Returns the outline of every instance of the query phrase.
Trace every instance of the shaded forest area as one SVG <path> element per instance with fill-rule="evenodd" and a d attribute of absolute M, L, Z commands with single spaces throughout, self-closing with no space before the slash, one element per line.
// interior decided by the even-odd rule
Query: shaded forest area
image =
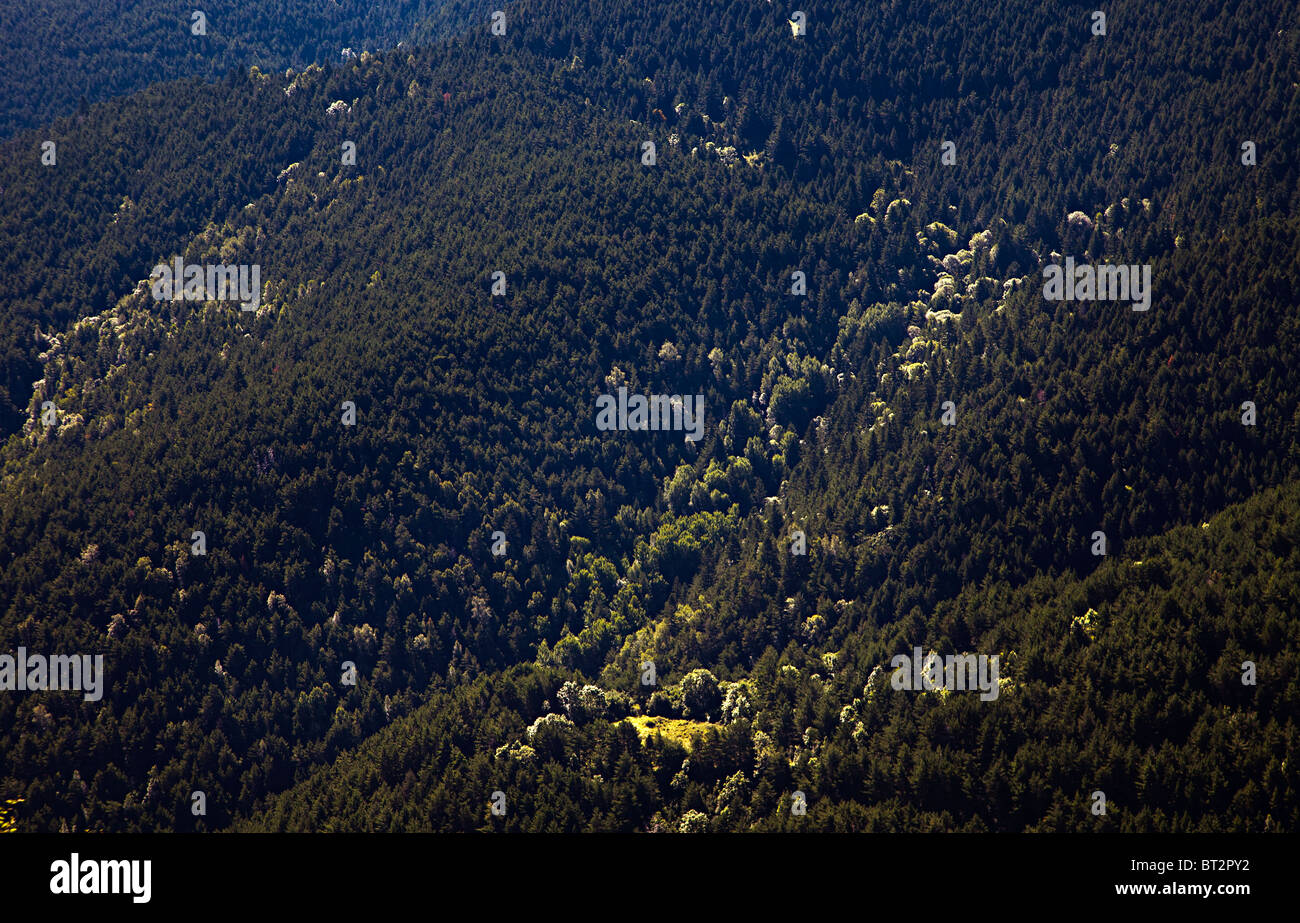
<path fill-rule="evenodd" d="M 413 0 L 372 3 L 358 0 L 329 0 L 328 4 L 297 0 L 209 0 L 196 4 L 167 5 L 145 0 L 122 0 L 111 5 L 90 0 L 25 0 L 0 7 L 0 137 L 7 137 L 77 111 L 84 113 L 89 104 L 133 93 L 158 82 L 185 77 L 219 78 L 231 70 L 259 65 L 264 71 L 338 62 L 350 56 L 392 48 L 402 41 L 428 43 L 467 28 L 478 14 L 466 0 Z"/>
<path fill-rule="evenodd" d="M 1156 10 L 1125 2 L 1107 9 L 1107 35 L 1092 35 L 1088 9 L 1014 2 L 989 7 L 817 4 L 799 38 L 776 3 L 624 4 L 511 4 L 505 37 L 480 24 L 459 38 L 284 75 L 252 69 L 155 85 L 5 142 L 0 174 L 5 448 L 0 483 L 0 650 L 104 652 L 110 679 L 99 704 L 68 694 L 0 696 L 0 787 L 21 829 L 1016 830 L 1296 830 L 1296 719 L 1297 317 L 1297 36 L 1275 4 Z M 898 693 L 884 680 L 890 657 L 915 646 L 1001 655 L 1006 688 L 998 700 Z M 1044 301 L 1039 267 L 1061 257 L 1153 266 L 1152 308 Z M 258 263 L 265 284 L 259 309 L 151 298 L 149 269 L 178 255 L 190 263 Z M 594 399 L 623 385 L 636 393 L 705 394 L 706 435 L 598 432 Z M 40 165 L 43 139 L 57 141 L 58 166 Z M 1098 788 L 1112 805 L 1104 818 L 1087 809 Z M 207 555 L 190 554 L 193 530 L 206 532 Z M 340 425 L 342 402 L 355 403 L 357 426 Z M 194 790 L 206 792 L 207 816 L 190 813 Z"/>

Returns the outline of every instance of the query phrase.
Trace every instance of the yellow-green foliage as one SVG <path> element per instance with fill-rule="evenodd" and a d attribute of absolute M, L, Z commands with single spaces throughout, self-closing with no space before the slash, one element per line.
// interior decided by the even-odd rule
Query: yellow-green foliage
<path fill-rule="evenodd" d="M 1091 640 L 1095 640 L 1099 623 L 1099 614 L 1095 608 L 1089 608 L 1084 614 L 1074 617 L 1073 624 L 1079 627 L 1086 635 Z"/>
<path fill-rule="evenodd" d="M 22 799 L 7 799 L 0 807 L 0 834 L 7 833 L 15 833 L 18 831 L 17 822 L 13 815 L 13 807 L 20 804 Z"/>
<path fill-rule="evenodd" d="M 710 729 L 721 730 L 721 725 L 715 723 L 663 717 L 641 716 L 634 716 L 626 719 L 637 731 L 643 744 L 653 737 L 660 737 L 675 742 L 690 751 L 694 737 L 703 735 Z"/>

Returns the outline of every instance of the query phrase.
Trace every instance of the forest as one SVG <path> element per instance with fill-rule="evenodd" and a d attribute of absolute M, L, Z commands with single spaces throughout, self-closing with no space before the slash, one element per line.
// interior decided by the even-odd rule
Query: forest
<path fill-rule="evenodd" d="M 138 0 L 119 0 L 111 4 L 88 0 L 24 0 L 0 7 L 0 137 L 9 137 L 74 112 L 84 112 L 89 104 L 135 92 L 158 82 L 185 77 L 218 78 L 234 67 L 259 66 L 266 69 L 335 62 L 413 42 L 429 42 L 468 27 L 474 20 L 475 5 L 464 0 L 416 0 L 375 2 L 332 0 L 327 4 L 288 0 L 214 0 L 175 5 Z"/>
<path fill-rule="evenodd" d="M 526 0 L 505 5 L 505 34 L 490 29 L 491 9 L 459 4 L 347 3 L 326 28 L 285 15 L 279 3 L 245 3 L 216 46 L 192 58 L 183 19 L 147 67 L 123 64 L 109 33 L 76 80 L 43 90 L 14 54 L 3 82 L 26 89 L 0 121 L 0 650 L 104 654 L 105 694 L 0 692 L 0 826 L 25 831 L 1280 831 L 1300 827 L 1299 384 L 1300 184 L 1300 38 L 1283 3 L 1108 4 L 1101 35 L 1087 5 L 1034 2 L 902 4 Z M 890 658 L 914 650 L 999 656 L 999 696 L 893 689 Z M 1151 267 L 1150 306 L 1044 298 L 1044 267 L 1071 262 Z M 256 310 L 232 302 L 155 299 L 150 270 L 174 263 L 259 267 Z M 599 427 L 597 399 L 627 393 L 702 396 L 703 435 Z"/>

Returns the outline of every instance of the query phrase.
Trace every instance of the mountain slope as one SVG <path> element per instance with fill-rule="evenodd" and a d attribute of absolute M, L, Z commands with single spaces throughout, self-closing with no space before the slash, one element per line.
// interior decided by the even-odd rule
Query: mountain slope
<path fill-rule="evenodd" d="M 98 704 L 71 694 L 0 696 L 0 797 L 19 797 L 26 829 L 221 829 L 228 826 L 477 829 L 492 790 L 507 792 L 510 829 L 978 829 L 1096 829 L 1084 788 L 1097 784 L 1123 809 L 1100 825 L 1133 829 L 1294 829 L 1294 779 L 1268 753 L 1294 742 L 1294 631 L 1288 631 L 1294 489 L 1297 472 L 1297 266 L 1295 30 L 1277 29 L 1281 4 L 1196 9 L 1206 29 L 1188 30 L 1182 13 L 1115 6 L 1106 37 L 1090 35 L 1088 13 L 1017 1 L 985 10 L 833 2 L 808 10 L 809 35 L 791 36 L 784 8 L 764 3 L 562 5 L 548 1 L 508 7 L 509 28 L 282 76 L 239 70 L 219 83 L 163 83 L 8 142 L 0 172 L 7 432 L 0 483 L 0 651 L 104 651 L 110 682 Z M 916 644 L 1002 655 L 1020 696 L 864 702 L 874 670 Z M 1065 259 L 1151 266 L 1151 305 L 1045 301 L 1041 268 Z M 597 399 L 622 387 L 634 394 L 704 395 L 704 438 L 598 429 Z M 152 298 L 151 268 L 174 260 L 259 267 L 258 307 Z M 1197 573 L 1235 568 L 1263 548 L 1267 573 L 1228 602 L 1198 594 Z M 1233 549 L 1181 531 L 1226 511 L 1228 521 L 1261 520 L 1254 544 Z M 1239 655 L 1257 659 L 1261 685 L 1246 693 L 1225 680 Z M 56 168 L 32 155 L 46 133 L 60 145 Z M 1149 543 L 1170 562 L 1149 584 L 1144 558 Z M 1140 643 L 1177 663 L 1155 676 Z M 1091 554 L 1098 529 L 1124 566 Z M 795 789 L 811 796 L 806 818 L 788 811 Z M 1242 139 L 1257 141 L 1258 164 L 1240 162 Z M 207 793 L 208 815 L 190 813 L 192 791 Z M 1239 748 L 1232 721 L 1260 729 Z M 656 727 L 679 743 L 642 746 Z M 1156 605 L 1155 636 L 1135 619 Z M 351 818 L 364 793 L 377 807 Z"/>
<path fill-rule="evenodd" d="M 935 610 L 931 632 L 906 619 L 845 662 L 800 668 L 765 657 L 753 674 L 761 715 L 806 712 L 825 732 L 790 748 L 772 747 L 780 729 L 745 719 L 721 728 L 700 721 L 689 753 L 671 739 L 638 740 L 616 695 L 599 715 L 574 709 L 575 722 L 532 722 L 550 707 L 565 711 L 561 673 L 520 668 L 437 694 L 421 707 L 235 826 L 241 830 L 527 830 L 678 829 L 698 809 L 710 830 L 835 830 L 1252 831 L 1296 828 L 1296 711 L 1300 657 L 1295 647 L 1300 487 L 1294 482 L 1229 509 L 1201 527 L 1181 527 L 1132 549 L 1139 557 L 1114 558 L 1087 578 L 1039 578 L 1017 589 L 1000 582 L 969 590 Z M 915 695 L 890 688 L 888 657 L 917 643 L 942 653 L 967 647 L 1003 651 L 1003 690 L 991 704 L 960 693 Z M 807 795 L 808 815 L 791 816 L 790 795 L 796 788 Z M 509 793 L 504 817 L 488 813 L 491 791 Z M 884 666 L 865 686 L 855 662 Z M 1256 687 L 1241 683 L 1246 660 L 1258 666 Z M 1092 814 L 1093 791 L 1106 793 L 1107 813 Z"/>
<path fill-rule="evenodd" d="M 184 77 L 218 78 L 232 68 L 254 65 L 268 70 L 340 61 L 346 52 L 357 55 L 395 46 L 401 39 L 433 40 L 469 24 L 472 13 L 462 0 L 420 0 L 416 2 L 337 0 L 321 3 L 298 0 L 209 0 L 201 5 L 167 7 L 139 0 L 124 0 L 111 4 L 81 0 L 20 0 L 0 10 L 0 138 L 40 125 L 98 101 L 135 92 L 157 82 Z"/>

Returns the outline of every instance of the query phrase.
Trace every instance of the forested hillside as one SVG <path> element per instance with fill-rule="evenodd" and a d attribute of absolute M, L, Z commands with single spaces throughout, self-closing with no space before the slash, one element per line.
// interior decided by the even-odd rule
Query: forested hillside
<path fill-rule="evenodd" d="M 538 2 L 507 4 L 504 36 L 462 5 L 336 14 L 311 40 L 412 35 L 413 46 L 298 71 L 198 69 L 11 139 L 0 162 L 3 470 L 0 474 L 0 650 L 103 652 L 108 676 L 101 702 L 66 693 L 0 695 L 0 790 L 24 830 L 1296 830 L 1300 639 L 1295 540 L 1300 507 L 1300 384 L 1297 35 L 1282 4 L 1111 5 L 1099 35 L 1088 6 L 804 3 L 805 35 L 793 34 L 788 3 Z M 914 650 L 999 656 L 996 697 L 893 689 L 890 658 Z M 1150 304 L 1045 299 L 1042 268 L 1065 259 L 1151 267 Z M 703 436 L 601 429 L 597 397 L 619 392 L 703 397 Z M 175 261 L 259 266 L 257 304 L 156 299 L 150 271 Z M 305 61 L 321 46 L 282 36 L 268 54 Z"/>
<path fill-rule="evenodd" d="M 339 61 L 349 56 L 391 48 L 401 40 L 426 42 L 470 26 L 472 5 L 464 0 L 214 0 L 189 4 L 162 4 L 145 0 L 25 0 L 0 7 L 0 137 L 41 125 L 91 103 L 139 90 L 157 81 L 189 76 L 217 78 L 232 68 L 254 65 L 269 69 Z"/>
<path fill-rule="evenodd" d="M 1143 557 L 1112 560 L 1086 578 L 1038 578 L 1012 591 L 1001 584 L 966 591 L 935 609 L 938 631 L 925 637 L 941 649 L 978 637 L 1011 657 L 996 709 L 956 694 L 913 696 L 892 689 L 881 673 L 859 675 L 850 663 L 886 663 L 893 651 L 907 648 L 924 630 L 905 618 L 835 663 L 812 658 L 800 668 L 769 652 L 741 682 L 752 699 L 752 714 L 715 722 L 655 719 L 670 735 L 647 728 L 641 743 L 626 695 L 577 685 L 556 670 L 518 668 L 445 691 L 271 804 L 246 830 L 796 830 L 808 827 L 843 832 L 926 830 L 1206 831 L 1295 829 L 1295 772 L 1287 763 L 1296 750 L 1293 620 L 1300 486 L 1292 484 L 1233 507 L 1201 527 L 1182 527 L 1133 549 Z M 1280 667 L 1247 695 L 1239 682 L 1239 662 L 1248 655 Z M 514 807 L 503 818 L 486 815 L 482 791 L 511 792 Z M 1084 809 L 1098 787 L 1107 793 L 1111 809 L 1101 818 Z M 787 806 L 795 789 L 808 795 L 808 815 L 793 816 Z M 790 737 L 801 722 L 812 730 Z"/>

